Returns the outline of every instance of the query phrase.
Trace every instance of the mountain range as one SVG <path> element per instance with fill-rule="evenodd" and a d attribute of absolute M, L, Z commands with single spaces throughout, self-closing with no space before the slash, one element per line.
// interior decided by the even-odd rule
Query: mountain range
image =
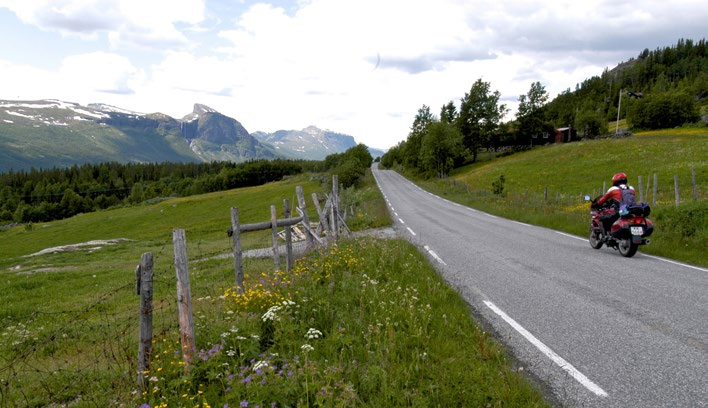
<path fill-rule="evenodd" d="M 313 126 L 300 130 L 280 130 L 274 133 L 256 132 L 250 134 L 238 121 L 202 104 L 195 104 L 192 112 L 180 119 L 176 119 L 162 113 L 144 114 L 104 104 L 90 104 L 86 106 L 57 100 L 17 101 L 0 100 L 0 172 L 71 166 L 75 164 L 109 162 L 134 163 L 157 162 L 198 162 L 221 161 L 243 162 L 254 159 L 290 159 L 321 160 L 330 154 L 343 152 L 357 144 L 352 136 L 319 129 Z M 384 152 L 370 149 L 372 156 L 380 156 Z"/>

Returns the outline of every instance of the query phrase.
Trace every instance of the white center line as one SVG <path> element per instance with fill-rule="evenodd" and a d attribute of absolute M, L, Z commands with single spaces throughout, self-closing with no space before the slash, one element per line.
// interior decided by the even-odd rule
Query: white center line
<path fill-rule="evenodd" d="M 567 372 L 577 381 L 586 388 L 595 394 L 601 397 L 607 397 L 608 395 L 604 390 L 594 383 L 583 374 L 529 332 L 490 301 L 483 301 L 492 311 L 498 315 L 514 328 L 518 332 L 563 370 Z"/>

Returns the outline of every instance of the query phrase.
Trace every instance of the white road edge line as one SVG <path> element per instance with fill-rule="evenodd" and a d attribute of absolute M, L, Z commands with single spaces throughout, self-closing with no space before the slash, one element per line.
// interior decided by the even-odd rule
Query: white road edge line
<path fill-rule="evenodd" d="M 406 227 L 409 232 L 414 236 L 418 235 L 409 227 Z"/>
<path fill-rule="evenodd" d="M 604 390 L 594 383 L 583 374 L 539 340 L 504 312 L 491 302 L 484 300 L 485 305 L 502 318 L 518 332 L 563 370 L 567 372 L 577 381 L 586 388 L 595 394 L 601 397 L 607 397 L 608 395 Z"/>
<path fill-rule="evenodd" d="M 440 263 L 444 265 L 447 265 L 437 254 L 426 245 L 424 248 L 430 255 Z"/>
<path fill-rule="evenodd" d="M 398 219 L 400 223 L 405 224 L 405 222 L 399 217 Z"/>
<path fill-rule="evenodd" d="M 703 268 L 687 264 L 674 261 L 668 259 L 641 253 L 641 255 L 649 258 L 654 259 L 661 261 L 662 261 L 676 265 L 694 269 L 704 272 L 708 272 L 708 269 Z"/>
<path fill-rule="evenodd" d="M 569 234 L 557 231 L 553 231 L 556 232 L 558 234 L 568 237 L 584 241 L 588 239 Z"/>

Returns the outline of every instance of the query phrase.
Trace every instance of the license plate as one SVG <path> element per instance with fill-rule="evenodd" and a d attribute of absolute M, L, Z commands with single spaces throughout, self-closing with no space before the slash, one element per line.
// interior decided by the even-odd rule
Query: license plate
<path fill-rule="evenodd" d="M 632 235 L 640 235 L 640 237 L 643 233 L 643 228 L 640 226 L 633 226 L 629 228 Z"/>

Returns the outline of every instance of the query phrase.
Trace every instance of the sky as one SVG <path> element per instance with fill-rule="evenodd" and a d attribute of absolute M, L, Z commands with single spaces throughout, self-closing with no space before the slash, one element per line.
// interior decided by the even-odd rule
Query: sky
<path fill-rule="evenodd" d="M 418 110 L 425 104 L 437 116 L 442 106 L 451 101 L 457 104 L 478 78 L 488 83 L 510 110 L 504 121 L 514 119 L 519 96 L 528 93 L 533 82 L 541 82 L 551 98 L 604 71 L 637 56 L 640 52 L 675 45 L 680 38 L 700 40 L 708 34 L 708 0 L 527 0 L 39 0 L 0 0 L 0 100 L 57 99 L 81 104 L 102 103 L 142 113 L 160 112 L 180 119 L 191 112 L 195 103 L 203 104 L 239 121 L 249 131 L 299 130 L 311 126 L 353 136 L 358 143 L 385 150 L 405 140 Z"/>

